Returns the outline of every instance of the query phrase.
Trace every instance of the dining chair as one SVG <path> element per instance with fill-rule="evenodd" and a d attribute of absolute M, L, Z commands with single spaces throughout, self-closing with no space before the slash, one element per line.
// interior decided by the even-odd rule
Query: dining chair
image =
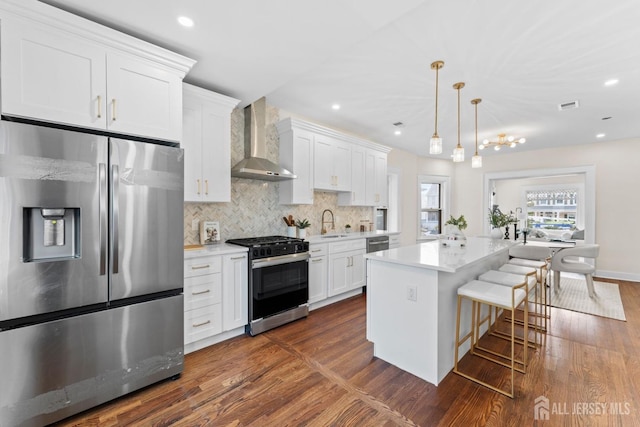
<path fill-rule="evenodd" d="M 592 299 L 596 295 L 593 282 L 593 274 L 595 271 L 595 266 L 589 263 L 580 260 L 580 258 L 596 259 L 599 254 L 599 244 L 586 244 L 578 246 L 559 250 L 553 256 L 551 262 L 551 269 L 554 273 L 554 280 L 555 292 L 559 292 L 561 288 L 560 284 L 561 272 L 567 272 L 583 274 L 585 277 L 589 294 Z"/>

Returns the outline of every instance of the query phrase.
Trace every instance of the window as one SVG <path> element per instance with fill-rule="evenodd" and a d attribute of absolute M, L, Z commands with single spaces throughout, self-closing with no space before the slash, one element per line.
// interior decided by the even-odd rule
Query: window
<path fill-rule="evenodd" d="M 559 187 L 555 188 L 543 188 L 529 189 L 525 191 L 527 211 L 527 227 L 532 228 L 550 230 L 562 230 L 575 229 L 578 216 L 578 204 L 580 189 L 577 187 Z"/>
<path fill-rule="evenodd" d="M 442 232 L 444 219 L 448 213 L 447 211 L 449 196 L 449 178 L 438 176 L 420 176 L 418 185 L 419 197 L 418 205 L 419 213 L 418 240 L 422 240 L 434 237 Z"/>

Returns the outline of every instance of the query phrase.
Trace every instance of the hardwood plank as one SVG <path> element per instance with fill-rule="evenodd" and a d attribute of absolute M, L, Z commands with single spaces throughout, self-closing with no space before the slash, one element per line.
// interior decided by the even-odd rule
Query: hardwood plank
<path fill-rule="evenodd" d="M 527 374 L 517 374 L 515 382 L 516 396 L 510 399 L 450 372 L 437 387 L 373 356 L 373 345 L 366 340 L 366 295 L 361 295 L 311 312 L 309 317 L 254 337 L 238 337 L 187 355 L 185 359 L 185 371 L 179 379 L 160 383 L 60 422 L 59 426 L 293 426 L 450 426 L 454 425 L 521 426 L 535 425 L 534 408 L 536 397 L 545 396 L 555 410 L 547 425 L 640 425 L 640 283 L 614 281 L 619 282 L 627 323 L 552 307 L 548 333 L 544 335 L 544 345 L 531 353 Z M 509 385 L 510 378 L 507 370 L 489 362 L 468 356 L 463 359 L 463 365 L 502 385 Z M 596 404 L 608 404 L 620 413 L 584 413 Z M 505 350 L 508 344 L 503 340 L 486 337 L 482 340 L 496 350 Z"/>

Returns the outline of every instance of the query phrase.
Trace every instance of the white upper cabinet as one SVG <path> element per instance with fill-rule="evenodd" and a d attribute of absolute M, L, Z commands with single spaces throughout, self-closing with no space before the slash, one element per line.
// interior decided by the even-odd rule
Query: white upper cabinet
<path fill-rule="evenodd" d="M 181 142 L 185 157 L 184 201 L 203 202 L 230 202 L 230 142 L 231 134 L 230 123 L 232 110 L 238 104 L 239 100 L 228 97 L 187 84 L 183 84 L 183 113 L 182 122 L 183 134 Z"/>
<path fill-rule="evenodd" d="M 1 71 L 2 115 L 26 118 L 143 137 L 179 142 L 181 137 L 182 107 L 182 78 L 193 65 L 194 61 L 92 22 L 39 2 L 12 3 L 0 4 L 1 36 Z"/>
<path fill-rule="evenodd" d="M 105 95 L 107 118 L 107 127 L 108 131 L 175 141 L 180 141 L 182 134 L 182 77 L 141 59 L 132 56 L 119 54 L 107 54 L 107 90 Z"/>
<path fill-rule="evenodd" d="M 9 19 L 2 19 L 1 49 L 2 113 L 13 116 L 34 118 L 54 122 L 73 124 L 83 127 L 106 129 L 106 56 L 104 50 L 96 48 L 95 44 L 84 42 L 61 32 L 35 25 L 26 25 L 21 21 Z"/>
<path fill-rule="evenodd" d="M 284 119 L 276 125 L 279 135 L 279 161 L 281 166 L 293 172 L 298 178 L 281 181 L 279 184 L 279 200 L 280 204 L 313 204 L 314 196 L 313 178 L 314 158 L 313 146 L 314 134 L 310 131 L 299 126 L 299 122 L 292 119 Z"/>
<path fill-rule="evenodd" d="M 387 167 L 387 153 L 371 149 L 367 151 L 366 162 L 366 206 L 387 206 L 388 202 Z"/>
<path fill-rule="evenodd" d="M 359 206 L 364 206 L 366 203 L 366 171 L 365 169 L 367 148 L 357 145 L 353 145 L 351 153 L 351 192 L 342 192 L 338 194 L 338 205 Z"/>
<path fill-rule="evenodd" d="M 338 205 L 361 206 L 387 206 L 388 201 L 387 170 L 387 155 L 388 149 L 375 148 L 368 148 L 354 145 L 352 152 L 352 191 L 349 193 L 342 193 L 338 195 Z"/>
<path fill-rule="evenodd" d="M 344 191 L 351 191 L 351 145 L 338 139 L 329 136 L 321 135 L 316 135 L 314 142 L 314 187 L 321 190 Z"/>
<path fill-rule="evenodd" d="M 297 175 L 296 179 L 280 182 L 280 204 L 313 204 L 313 189 L 338 192 L 338 204 L 354 206 L 382 206 L 387 204 L 387 154 L 390 148 L 318 125 L 287 117 L 276 125 L 280 136 L 280 164 Z"/>

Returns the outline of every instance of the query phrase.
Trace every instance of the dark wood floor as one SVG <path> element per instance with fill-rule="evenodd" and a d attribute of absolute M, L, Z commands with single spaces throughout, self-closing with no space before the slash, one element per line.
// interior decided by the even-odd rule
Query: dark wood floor
<path fill-rule="evenodd" d="M 366 340 L 365 296 L 359 296 L 312 312 L 309 317 L 255 337 L 238 337 L 186 356 L 184 373 L 180 379 L 161 383 L 86 412 L 59 424 L 63 426 L 97 425 L 104 426 L 302 426 L 436 426 L 530 426 L 535 425 L 640 426 L 640 283 L 619 281 L 627 322 L 620 321 L 552 308 L 550 328 L 544 346 L 533 354 L 527 375 L 518 374 L 516 378 L 516 398 L 510 399 L 451 373 L 436 387 L 373 356 L 372 344 Z M 474 359 L 465 361 L 471 368 L 480 370 L 500 381 L 507 381 L 504 370 L 491 363 Z M 541 395 L 549 399 L 551 414 L 548 422 L 534 421 L 534 400 Z M 609 403 L 604 415 L 596 413 L 598 403 Z"/>

